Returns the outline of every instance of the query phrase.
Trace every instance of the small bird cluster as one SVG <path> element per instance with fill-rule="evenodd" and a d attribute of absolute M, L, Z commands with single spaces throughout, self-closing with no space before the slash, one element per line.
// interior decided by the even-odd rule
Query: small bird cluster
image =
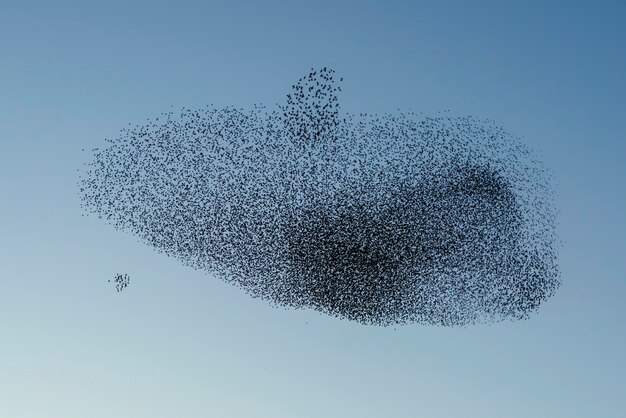
<path fill-rule="evenodd" d="M 130 279 L 128 275 L 127 274 L 121 275 L 123 274 L 117 274 L 112 282 L 115 283 L 117 293 L 118 292 L 119 293 L 129 285 Z M 111 280 L 108 281 L 111 282 Z"/>
<path fill-rule="evenodd" d="M 323 68 L 307 75 L 294 85 L 285 105 L 271 111 L 261 105 L 246 109 L 207 107 L 199 110 L 183 109 L 179 118 L 170 112 L 135 128 L 126 129 L 103 150 L 96 149 L 80 184 L 83 208 L 121 229 L 131 231 L 146 243 L 192 267 L 206 270 L 277 306 L 312 309 L 365 324 L 386 325 L 416 323 L 453 326 L 526 318 L 560 287 L 551 175 L 526 146 L 492 122 L 470 117 L 424 117 L 411 113 L 362 115 L 340 114 L 337 95 L 340 91 L 331 69 Z"/>

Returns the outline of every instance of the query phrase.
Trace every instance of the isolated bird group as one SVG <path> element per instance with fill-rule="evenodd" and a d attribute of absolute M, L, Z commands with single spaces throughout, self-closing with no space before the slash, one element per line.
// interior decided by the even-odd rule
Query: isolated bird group
<path fill-rule="evenodd" d="M 560 286 L 551 177 L 548 171 L 523 144 L 491 121 L 443 115 L 425 118 L 412 113 L 357 115 L 341 112 L 333 69 L 313 71 L 294 85 L 284 104 L 271 111 L 261 105 L 246 109 L 225 108 L 183 109 L 179 118 L 170 113 L 154 121 L 124 131 L 105 148 L 97 151 L 80 181 L 83 207 L 121 229 L 131 231 L 146 243 L 192 267 L 206 270 L 277 306 L 307 308 L 367 324 L 383 325 L 417 323 L 448 326 L 526 318 Z"/>
<path fill-rule="evenodd" d="M 112 282 L 116 284 L 115 285 L 116 290 L 118 293 L 125 289 L 129 284 L 130 283 L 130 279 L 128 275 L 126 274 L 117 274 Z M 111 282 L 111 280 L 108 281 Z"/>

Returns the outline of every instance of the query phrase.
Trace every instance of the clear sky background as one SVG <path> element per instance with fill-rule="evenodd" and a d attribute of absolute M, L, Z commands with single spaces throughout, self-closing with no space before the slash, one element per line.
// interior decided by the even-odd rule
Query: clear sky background
<path fill-rule="evenodd" d="M 0 418 L 132 418 L 143 417 L 296 418 L 373 417 L 483 418 L 626 417 L 626 256 L 625 252 L 626 176 L 626 1 L 447 2 L 395 1 L 240 2 L 234 1 L 50 2 L 2 1 L 0 9 Z M 456 329 L 412 325 L 396 328 L 369 327 L 304 311 L 277 310 L 200 271 L 191 270 L 92 217 L 82 217 L 77 190 L 78 170 L 90 156 L 80 150 L 101 147 L 124 127 L 184 106 L 273 104 L 283 100 L 290 86 L 313 67 L 331 66 L 344 78 L 342 101 L 345 112 L 392 113 L 398 108 L 431 114 L 450 108 L 451 114 L 492 118 L 534 148 L 558 179 L 563 287 L 530 320 Z M 118 272 L 131 275 L 131 285 L 119 295 L 108 281 Z"/>

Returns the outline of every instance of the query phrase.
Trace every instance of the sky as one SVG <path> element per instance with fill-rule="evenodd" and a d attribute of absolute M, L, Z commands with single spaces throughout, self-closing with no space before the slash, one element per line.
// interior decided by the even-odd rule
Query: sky
<path fill-rule="evenodd" d="M 15 418 L 315 417 L 544 418 L 624 418 L 626 319 L 625 193 L 626 111 L 626 3 L 622 1 L 431 2 L 413 1 L 322 1 L 310 2 L 246 1 L 29 2 L 3 1 L 0 10 L 0 416 Z M 330 66 L 343 78 L 342 107 L 348 112 L 393 113 L 398 109 L 433 115 L 448 109 L 451 114 L 493 119 L 535 150 L 556 178 L 562 286 L 529 320 L 458 328 L 427 326 L 375 327 L 324 316 L 313 311 L 276 309 L 201 271 L 190 269 L 91 216 L 82 216 L 77 182 L 89 149 L 102 146 L 127 126 L 182 107 L 272 105 L 282 101 L 292 84 L 314 67 Z M 130 274 L 131 285 L 119 294 L 109 282 L 118 273 Z"/>

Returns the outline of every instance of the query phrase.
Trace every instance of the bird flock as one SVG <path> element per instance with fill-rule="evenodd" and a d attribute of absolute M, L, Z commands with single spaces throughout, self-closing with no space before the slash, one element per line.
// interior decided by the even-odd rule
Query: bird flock
<path fill-rule="evenodd" d="M 285 103 L 272 109 L 257 105 L 247 109 L 223 108 L 182 109 L 180 116 L 170 112 L 136 127 L 125 129 L 103 149 L 96 149 L 79 182 L 83 208 L 119 229 L 130 231 L 145 243 L 191 267 L 204 270 L 276 306 L 313 309 L 326 314 L 370 325 L 420 324 L 452 326 L 526 319 L 560 286 L 552 176 L 527 147 L 492 121 L 444 114 L 429 118 L 412 113 L 372 115 L 343 113 L 339 105 L 340 86 L 331 68 L 312 71 L 293 85 Z"/>
<path fill-rule="evenodd" d="M 115 283 L 115 288 L 118 293 L 125 289 L 129 284 L 130 283 L 130 279 L 128 275 L 126 274 L 117 274 L 113 280 L 113 283 Z M 108 281 L 111 282 L 111 280 Z"/>

